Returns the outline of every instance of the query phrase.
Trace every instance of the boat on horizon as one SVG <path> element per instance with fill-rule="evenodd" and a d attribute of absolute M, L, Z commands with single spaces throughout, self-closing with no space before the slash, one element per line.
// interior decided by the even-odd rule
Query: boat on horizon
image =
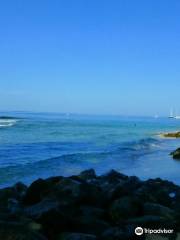
<path fill-rule="evenodd" d="M 170 114 L 168 118 L 179 119 L 180 119 L 180 115 L 174 115 L 173 110 L 172 111 L 171 109 Z"/>

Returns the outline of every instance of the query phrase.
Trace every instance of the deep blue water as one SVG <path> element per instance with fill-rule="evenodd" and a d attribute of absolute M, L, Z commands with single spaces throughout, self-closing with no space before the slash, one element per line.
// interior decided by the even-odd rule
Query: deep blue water
<path fill-rule="evenodd" d="M 180 139 L 162 139 L 157 134 L 161 132 L 180 130 L 180 120 L 164 118 L 123 117 L 113 116 L 88 116 L 76 115 L 37 113 L 13 113 L 0 113 L 1 116 L 6 115 L 21 118 L 17 120 L 0 120 L 0 187 L 10 185 L 18 181 L 29 183 L 39 177 L 46 177 L 54 175 L 62 175 L 66 176 L 76 174 L 85 169 L 94 168 L 98 174 L 102 174 L 113 168 L 123 173 L 130 175 L 137 175 L 142 179 L 159 177 L 173 181 L 180 185 L 180 162 L 173 160 L 168 154 L 173 150 L 180 146 Z"/>

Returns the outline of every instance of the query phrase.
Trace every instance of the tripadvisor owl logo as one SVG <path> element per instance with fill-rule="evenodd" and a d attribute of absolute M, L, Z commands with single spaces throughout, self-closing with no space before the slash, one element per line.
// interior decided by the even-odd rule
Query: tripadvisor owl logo
<path fill-rule="evenodd" d="M 135 234 L 139 236 L 143 234 L 143 228 L 139 227 L 138 226 L 135 230 Z"/>

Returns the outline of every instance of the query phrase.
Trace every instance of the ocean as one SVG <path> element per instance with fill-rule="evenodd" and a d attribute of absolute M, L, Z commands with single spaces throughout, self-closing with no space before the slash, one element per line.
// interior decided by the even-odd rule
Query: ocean
<path fill-rule="evenodd" d="M 95 169 L 97 174 L 103 174 L 112 169 L 114 169 L 128 175 L 135 175 L 144 180 L 150 178 L 155 178 L 159 177 L 180 184 L 180 161 L 175 160 L 168 154 L 180 146 L 180 139 L 170 139 L 160 138 L 158 134 L 162 132 L 175 131 L 180 130 L 180 120 L 164 118 L 142 117 L 102 116 L 98 116 L 71 114 L 43 113 L 19 112 L 1 112 L 0 116 L 6 116 L 17 117 L 14 119 L 0 118 L 0 188 L 11 185 L 20 181 L 29 184 L 34 180 L 38 178 L 43 178 L 60 175 L 67 176 L 77 174 L 83 170 L 91 168 Z"/>

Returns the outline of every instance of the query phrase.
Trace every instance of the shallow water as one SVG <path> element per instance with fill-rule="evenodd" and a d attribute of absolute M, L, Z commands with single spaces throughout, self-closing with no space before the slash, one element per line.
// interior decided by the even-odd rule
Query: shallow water
<path fill-rule="evenodd" d="M 0 115 L 8 115 L 20 118 L 18 119 L 0 119 L 0 187 L 6 186 L 14 183 L 18 181 L 22 181 L 28 183 L 39 177 L 46 177 L 54 175 L 62 175 L 66 176 L 79 173 L 81 171 L 88 168 L 95 168 L 97 174 L 102 174 L 113 168 L 126 174 L 131 175 L 136 175 L 143 179 L 159 177 L 173 181 L 180 185 L 180 162 L 173 160 L 169 155 L 170 152 L 180 146 L 180 139 L 163 139 L 158 137 L 158 133 L 166 131 L 175 131 L 180 129 L 180 120 L 164 118 L 156 118 L 105 116 L 88 116 L 63 114 L 31 113 L 1 113 Z"/>

